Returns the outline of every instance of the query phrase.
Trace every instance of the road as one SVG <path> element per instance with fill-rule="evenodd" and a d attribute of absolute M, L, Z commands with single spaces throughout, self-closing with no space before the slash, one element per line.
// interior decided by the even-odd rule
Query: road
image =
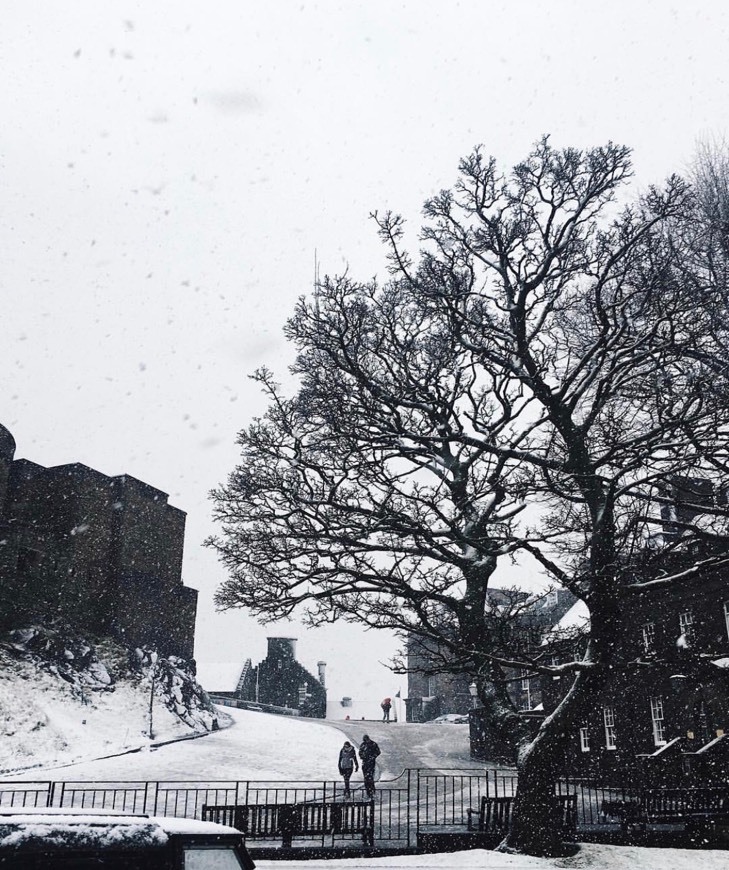
<path fill-rule="evenodd" d="M 378 760 L 382 779 L 394 779 L 406 768 L 424 768 L 437 769 L 450 768 L 484 770 L 484 762 L 473 762 L 469 756 L 468 726 L 449 724 L 414 724 L 386 723 L 371 721 L 346 721 L 337 723 L 327 722 L 338 728 L 357 747 L 365 734 L 377 742 L 382 753 Z"/>

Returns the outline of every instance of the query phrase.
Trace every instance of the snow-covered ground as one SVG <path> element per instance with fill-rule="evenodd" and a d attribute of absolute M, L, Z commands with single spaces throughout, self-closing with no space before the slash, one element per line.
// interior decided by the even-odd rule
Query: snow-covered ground
<path fill-rule="evenodd" d="M 157 749 L 56 768 L 47 766 L 7 778 L 30 780 L 39 777 L 63 780 L 221 780 L 242 779 L 265 780 L 308 780 L 337 778 L 336 761 L 344 736 L 338 729 L 325 723 L 242 710 L 229 709 L 233 722 L 230 727 L 203 737 L 163 746 Z M 383 858 L 356 857 L 344 860 L 271 861 L 257 860 L 258 870 L 362 870 L 416 870 L 420 868 L 502 870 L 628 870 L 694 870 L 725 870 L 729 865 L 729 853 L 723 851 L 638 848 L 583 844 L 576 856 L 559 859 L 544 859 L 499 854 L 482 850 L 432 855 L 398 856 Z M 395 755 L 395 740 L 404 739 L 415 747 L 437 745 L 455 740 L 464 726 L 424 726 L 405 726 L 386 731 L 393 743 L 386 748 Z M 386 747 L 388 738 L 377 736 Z"/>
<path fill-rule="evenodd" d="M 729 852 L 713 850 L 704 851 L 610 846 L 584 843 L 577 854 L 569 858 L 544 859 L 479 850 L 424 855 L 371 858 L 364 857 L 348 859 L 296 861 L 274 861 L 256 860 L 257 870 L 283 870 L 297 868 L 301 870 L 328 870 L 369 868 L 373 870 L 433 868 L 440 870 L 468 870 L 473 867 L 482 870 L 561 870 L 572 868 L 576 870 L 666 870 L 725 870 L 729 864 Z"/>
<path fill-rule="evenodd" d="M 24 774 L 23 779 L 37 778 L 42 772 L 44 778 L 71 780 L 187 780 L 194 779 L 217 780 L 307 780 L 336 779 L 338 754 L 344 739 L 343 734 L 334 728 L 315 721 L 242 710 L 226 708 L 233 721 L 232 726 L 197 739 L 161 746 L 155 750 L 129 754 L 55 768 L 49 764 Z"/>
<path fill-rule="evenodd" d="M 78 666 L 79 648 L 89 653 L 90 648 L 77 638 L 64 637 L 41 630 L 34 635 L 35 648 L 22 632 L 0 648 L 0 773 L 88 759 L 149 745 L 150 703 L 152 698 L 152 728 L 155 741 L 178 738 L 211 729 L 214 713 L 200 706 L 209 703 L 191 678 L 166 660 L 164 672 L 160 661 L 153 692 L 149 673 L 132 673 L 129 668 L 127 650 L 109 640 L 98 641 L 88 664 Z M 47 643 L 55 644 L 55 657 L 38 650 Z M 182 715 L 172 711 L 177 706 Z"/>

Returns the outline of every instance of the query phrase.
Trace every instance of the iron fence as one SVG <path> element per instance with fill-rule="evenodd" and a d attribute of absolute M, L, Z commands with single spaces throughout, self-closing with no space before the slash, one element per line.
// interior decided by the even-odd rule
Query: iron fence
<path fill-rule="evenodd" d="M 201 818 L 203 805 L 211 806 L 265 804 L 314 804 L 345 801 L 343 783 L 339 781 L 190 781 L 0 781 L 0 807 L 47 807 L 115 810 L 153 815 Z M 481 771 L 450 769 L 408 769 L 395 779 L 378 782 L 375 797 L 375 838 L 379 845 L 414 845 L 420 830 L 465 828 L 470 810 L 478 809 L 482 797 L 506 797 L 515 795 L 517 782 L 516 770 L 502 768 Z M 635 786 L 621 786 L 590 779 L 563 777 L 557 784 L 558 794 L 577 794 L 578 830 L 611 829 L 619 826 L 619 818 L 610 814 L 610 809 L 626 801 L 635 800 L 639 794 Z M 352 788 L 351 800 L 366 800 L 362 785 Z"/>
<path fill-rule="evenodd" d="M 49 781 L 39 782 L 5 781 L 0 783 L 0 807 L 47 807 L 52 805 L 52 799 L 54 783 Z"/>

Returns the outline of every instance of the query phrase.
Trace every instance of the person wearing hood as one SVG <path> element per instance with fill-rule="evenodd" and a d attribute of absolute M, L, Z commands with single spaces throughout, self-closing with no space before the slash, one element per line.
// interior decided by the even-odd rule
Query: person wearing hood
<path fill-rule="evenodd" d="M 365 788 L 368 798 L 374 798 L 375 792 L 374 780 L 376 759 L 381 753 L 380 749 L 377 743 L 370 739 L 368 735 L 364 735 L 359 748 L 359 755 L 361 763 Z"/>
<path fill-rule="evenodd" d="M 350 779 L 353 773 L 359 769 L 356 752 L 354 747 L 349 741 L 345 741 L 340 751 L 339 755 L 338 766 L 340 774 L 344 780 L 344 797 L 349 798 L 351 794 L 350 789 Z"/>

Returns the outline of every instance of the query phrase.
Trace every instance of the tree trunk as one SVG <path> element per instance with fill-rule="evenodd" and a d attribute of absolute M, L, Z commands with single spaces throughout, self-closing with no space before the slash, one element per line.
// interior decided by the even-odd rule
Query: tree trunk
<path fill-rule="evenodd" d="M 562 838 L 561 825 L 561 812 L 555 798 L 555 785 L 559 775 L 563 755 L 559 750 L 563 741 L 559 741 L 559 748 L 548 727 L 540 733 L 531 743 L 520 749 L 518 763 L 518 786 L 512 810 L 511 827 L 506 837 L 499 847 L 500 851 L 513 851 L 538 856 L 555 856 L 567 854 Z"/>
<path fill-rule="evenodd" d="M 538 856 L 553 856 L 568 854 L 572 848 L 562 840 L 561 808 L 556 799 L 556 784 L 564 772 L 565 756 L 570 732 L 594 700 L 603 680 L 601 670 L 595 672 L 582 671 L 576 678 L 570 690 L 552 714 L 545 719 L 534 739 L 522 742 L 519 748 L 517 765 L 518 783 L 512 814 L 511 828 L 499 847 L 500 851 L 517 852 Z"/>

